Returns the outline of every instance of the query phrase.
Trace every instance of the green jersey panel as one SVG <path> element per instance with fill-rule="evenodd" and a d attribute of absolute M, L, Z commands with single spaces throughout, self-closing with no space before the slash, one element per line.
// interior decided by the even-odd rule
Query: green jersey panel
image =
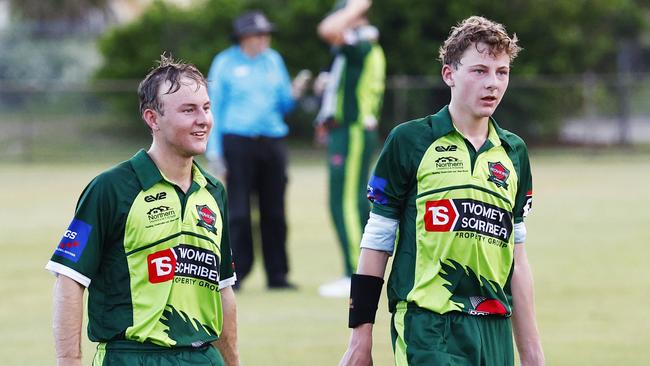
<path fill-rule="evenodd" d="M 374 42 L 362 41 L 352 45 L 346 45 L 342 47 L 340 52 L 344 57 L 344 68 L 338 85 L 337 96 L 337 107 L 335 113 L 336 120 L 342 125 L 361 124 L 374 128 L 377 123 L 382 104 L 385 85 L 385 57 L 381 46 Z"/>
<path fill-rule="evenodd" d="M 199 346 L 217 339 L 223 323 L 219 289 L 234 283 L 235 278 L 227 232 L 225 190 L 217 180 L 205 174 L 194 164 L 192 172 L 193 182 L 187 194 L 164 178 L 146 152 L 141 151 L 130 160 L 98 176 L 88 187 L 82 195 L 72 224 L 66 233 L 74 232 L 78 242 L 69 255 L 57 248 L 47 268 L 54 272 L 66 275 L 89 287 L 89 338 L 93 341 L 105 342 L 124 339 L 170 347 L 177 346 Z M 64 234 L 63 245 L 71 241 Z"/>
<path fill-rule="evenodd" d="M 388 286 L 389 301 L 393 310 L 396 302 L 405 301 L 441 314 L 452 311 L 459 311 L 475 315 L 492 315 L 509 316 L 511 312 L 510 278 L 512 273 L 514 242 L 514 223 L 522 221 L 530 205 L 532 194 L 530 171 L 525 145 L 518 137 L 498 127 L 494 120 L 490 120 L 488 138 L 477 152 L 453 125 L 447 107 L 435 115 L 400 125 L 390 135 L 379 159 L 369 186 L 369 197 L 373 203 L 373 213 L 400 220 L 400 232 Z"/>

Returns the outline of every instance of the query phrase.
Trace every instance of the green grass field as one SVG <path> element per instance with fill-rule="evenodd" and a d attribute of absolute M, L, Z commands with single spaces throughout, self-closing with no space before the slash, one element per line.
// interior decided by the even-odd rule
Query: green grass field
<path fill-rule="evenodd" d="M 536 279 L 537 310 L 548 365 L 647 365 L 650 361 L 650 321 L 645 313 L 650 309 L 650 247 L 647 242 L 650 235 L 650 156 L 621 153 L 610 155 L 603 153 L 578 155 L 533 152 L 533 171 L 535 183 L 534 210 L 528 220 L 528 251 Z M 345 349 L 349 333 L 346 327 L 346 299 L 322 299 L 317 294 L 318 285 L 340 275 L 342 266 L 326 208 L 326 174 L 322 159 L 302 158 L 300 153 L 294 153 L 290 174 L 289 205 L 291 277 L 301 288 L 296 292 L 269 292 L 264 289 L 260 260 L 256 261 L 256 270 L 238 297 L 240 354 L 244 365 L 335 365 Z M 62 163 L 21 165 L 3 162 L 0 166 L 0 247 L 3 260 L 0 269 L 0 352 L 2 365 L 46 365 L 55 363 L 51 330 L 51 291 L 54 277 L 42 269 L 71 218 L 77 197 L 88 180 L 111 164 Z M 380 307 L 375 333 L 374 353 L 376 365 L 392 365 L 385 297 Z M 92 343 L 84 342 L 85 364 L 89 364 L 94 350 Z"/>

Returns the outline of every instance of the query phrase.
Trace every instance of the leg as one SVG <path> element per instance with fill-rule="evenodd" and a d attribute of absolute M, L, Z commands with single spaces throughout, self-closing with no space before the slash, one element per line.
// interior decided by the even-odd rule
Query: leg
<path fill-rule="evenodd" d="M 260 221 L 263 253 L 268 287 L 287 287 L 288 262 L 286 249 L 287 227 L 285 213 L 285 196 L 287 181 L 287 152 L 285 143 L 283 139 L 263 139 L 259 150 L 260 158 L 259 177 L 257 184 L 259 199 Z"/>
<path fill-rule="evenodd" d="M 231 245 L 239 284 L 249 274 L 253 263 L 253 242 L 251 228 L 250 201 L 254 175 L 252 142 L 250 139 L 233 135 L 224 135 L 223 142 L 225 159 L 228 166 L 227 181 L 228 204 Z"/>

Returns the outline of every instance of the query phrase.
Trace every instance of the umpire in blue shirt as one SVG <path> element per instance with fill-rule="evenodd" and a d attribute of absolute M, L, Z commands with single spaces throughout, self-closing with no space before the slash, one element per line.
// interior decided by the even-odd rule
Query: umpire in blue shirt
<path fill-rule="evenodd" d="M 233 35 L 237 43 L 215 56 L 208 74 L 209 85 L 208 90 L 212 105 L 214 125 L 209 141 L 206 155 L 217 175 L 226 178 L 229 206 L 232 249 L 238 277 L 238 283 L 242 283 L 250 272 L 253 262 L 253 243 L 251 227 L 251 197 L 257 196 L 260 215 L 262 246 L 268 289 L 290 289 L 296 287 L 287 280 L 288 264 L 286 247 L 287 229 L 285 214 L 285 193 L 287 181 L 287 151 L 285 143 L 288 128 L 283 117 L 294 108 L 295 100 L 303 93 L 307 81 L 305 77 L 297 77 L 292 83 L 283 60 L 279 53 L 269 47 L 274 26 L 261 11 L 250 11 L 236 18 L 233 23 Z"/>

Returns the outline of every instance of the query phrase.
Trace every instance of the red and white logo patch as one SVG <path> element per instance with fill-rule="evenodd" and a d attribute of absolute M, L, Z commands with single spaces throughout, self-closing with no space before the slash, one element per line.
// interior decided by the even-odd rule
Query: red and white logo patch
<path fill-rule="evenodd" d="M 177 262 L 175 252 L 171 249 L 168 249 L 150 254 L 147 258 L 149 277 L 149 281 L 152 283 L 159 283 L 168 281 L 174 278 Z"/>
<path fill-rule="evenodd" d="M 451 231 L 458 219 L 458 212 L 452 201 L 448 199 L 443 200 L 431 201 L 426 202 L 426 210 L 424 218 L 426 231 L 437 232 L 446 232 Z"/>

